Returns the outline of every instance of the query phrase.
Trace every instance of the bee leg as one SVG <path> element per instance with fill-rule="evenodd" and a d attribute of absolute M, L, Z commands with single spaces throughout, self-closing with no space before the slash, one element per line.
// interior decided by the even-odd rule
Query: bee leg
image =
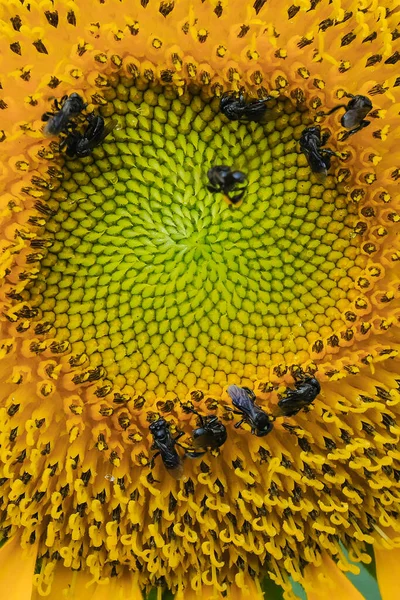
<path fill-rule="evenodd" d="M 208 190 L 212 192 L 220 192 L 220 191 L 219 187 L 218 187 L 214 185 L 210 184 L 208 185 L 207 186 Z"/>
<path fill-rule="evenodd" d="M 174 440 L 177 444 L 177 440 L 178 440 L 186 433 L 182 431 L 177 434 L 177 435 L 174 439 Z M 178 445 L 180 445 L 179 443 Z"/>
<path fill-rule="evenodd" d="M 55 113 L 48 111 L 49 112 L 45 112 L 41 117 L 42 122 L 43 121 L 47 121 L 51 118 L 54 117 Z"/>
<path fill-rule="evenodd" d="M 325 133 L 321 134 L 321 146 L 324 146 L 327 142 L 330 136 L 330 132 L 323 132 Z"/>
<path fill-rule="evenodd" d="M 360 123 L 356 128 L 352 129 L 349 131 L 345 132 L 341 138 L 341 141 L 343 141 L 347 140 L 350 136 L 366 127 L 370 124 L 370 121 L 363 120 Z"/>
<path fill-rule="evenodd" d="M 204 427 L 204 420 L 202 415 L 200 414 L 194 409 L 181 403 L 181 407 L 182 406 L 184 411 L 189 413 L 196 414 L 200 421 L 201 427 Z"/>
<path fill-rule="evenodd" d="M 244 195 L 246 190 L 244 189 L 238 194 L 232 197 L 228 194 L 227 195 L 230 201 L 234 204 L 236 204 L 240 202 Z"/>
<path fill-rule="evenodd" d="M 197 458 L 202 456 L 207 453 L 204 451 L 195 451 L 189 450 L 191 451 L 186 450 L 185 455 L 185 457 L 193 458 Z"/>
<path fill-rule="evenodd" d="M 246 419 L 241 419 L 239 422 L 234 425 L 234 428 L 238 429 L 244 421 Z"/>
<path fill-rule="evenodd" d="M 154 467 L 154 462 L 156 458 L 160 455 L 160 451 L 157 451 L 148 462 L 144 465 L 142 466 L 149 466 L 152 470 Z M 152 450 L 152 447 L 151 448 Z"/>
<path fill-rule="evenodd" d="M 341 108 L 347 108 L 347 105 L 343 104 L 341 104 L 331 109 L 327 112 L 318 112 L 317 115 L 320 116 L 328 116 L 332 114 Z"/>

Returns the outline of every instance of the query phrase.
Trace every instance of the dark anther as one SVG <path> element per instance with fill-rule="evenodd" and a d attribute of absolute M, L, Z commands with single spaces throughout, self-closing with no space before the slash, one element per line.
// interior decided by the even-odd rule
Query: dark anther
<path fill-rule="evenodd" d="M 169 495 L 169 512 L 172 513 L 177 505 L 177 501 L 171 492 Z"/>
<path fill-rule="evenodd" d="M 15 43 L 10 44 L 10 47 L 11 51 L 19 55 L 21 55 L 22 54 L 21 49 L 20 43 L 19 42 L 15 42 Z"/>
<path fill-rule="evenodd" d="M 359 397 L 362 401 L 362 402 L 366 403 L 370 403 L 374 402 L 374 399 L 364 395 L 360 394 Z"/>
<path fill-rule="evenodd" d="M 253 6 L 257 15 L 258 15 L 260 11 L 264 5 L 267 1 L 268 0 L 255 0 L 255 1 Z"/>
<path fill-rule="evenodd" d="M 193 522 L 191 515 L 187 512 L 185 512 L 183 518 L 183 522 L 188 525 L 190 526 L 194 523 Z"/>
<path fill-rule="evenodd" d="M 311 451 L 311 447 L 308 441 L 304 438 L 298 438 L 298 442 L 301 449 L 305 452 L 309 452 Z"/>
<path fill-rule="evenodd" d="M 119 504 L 113 509 L 112 514 L 112 519 L 115 521 L 120 522 L 121 514 L 121 507 Z"/>
<path fill-rule="evenodd" d="M 371 56 L 370 56 L 367 61 L 365 66 L 368 67 L 373 66 L 378 63 L 381 62 L 382 58 L 382 55 L 378 54 L 376 54 Z"/>
<path fill-rule="evenodd" d="M 333 20 L 329 18 L 324 20 L 319 23 L 319 31 L 326 31 L 326 30 L 334 25 L 334 20 Z M 298 7 L 298 11 L 300 8 L 301 7 Z"/>
<path fill-rule="evenodd" d="M 243 25 L 245 24 L 241 25 L 240 32 L 239 32 L 237 37 L 239 38 L 243 38 L 248 32 L 250 28 L 248 25 Z"/>
<path fill-rule="evenodd" d="M 346 321 L 347 320 L 351 322 L 355 322 L 357 320 L 357 316 L 353 313 L 349 311 L 348 310 L 345 314 Z"/>
<path fill-rule="evenodd" d="M 323 474 L 327 474 L 333 477 L 335 476 L 335 472 L 334 469 L 327 464 L 326 463 L 322 465 L 322 472 Z"/>
<path fill-rule="evenodd" d="M 98 387 L 94 395 L 99 398 L 103 398 L 111 391 L 111 387 L 106 385 L 99 388 Z"/>
<path fill-rule="evenodd" d="M 281 461 L 280 465 L 284 467 L 285 468 L 289 469 L 292 467 L 292 463 L 289 458 L 284 455 L 282 455 Z"/>
<path fill-rule="evenodd" d="M 21 477 L 20 478 L 23 484 L 26 485 L 27 485 L 32 478 L 32 475 L 29 473 L 25 471 Z"/>
<path fill-rule="evenodd" d="M 142 396 L 139 396 L 133 400 L 133 405 L 135 409 L 140 409 L 144 406 L 145 402 L 145 398 Z"/>
<path fill-rule="evenodd" d="M 91 475 L 91 470 L 89 469 L 81 474 L 81 479 L 84 483 L 84 484 L 86 488 L 89 483 Z"/>
<path fill-rule="evenodd" d="M 214 10 L 214 12 L 217 16 L 218 18 L 221 17 L 221 16 L 223 12 L 223 8 L 221 3 L 220 0 Z"/>
<path fill-rule="evenodd" d="M 282 377 L 287 374 L 288 370 L 288 367 L 285 365 L 279 364 L 273 368 L 273 373 L 278 377 Z"/>
<path fill-rule="evenodd" d="M 344 36 L 343 37 L 341 40 L 341 47 L 349 45 L 356 37 L 356 35 L 352 32 L 350 32 Z"/>
<path fill-rule="evenodd" d="M 225 489 L 221 481 L 217 478 L 215 481 L 215 484 L 218 488 L 218 493 L 222 499 L 225 495 Z"/>
<path fill-rule="evenodd" d="M 373 32 L 365 38 L 362 42 L 363 43 L 370 42 L 374 41 L 377 37 L 377 32 Z"/>
<path fill-rule="evenodd" d="M 139 31 L 139 28 L 137 22 L 134 24 L 128 25 L 128 28 L 131 34 L 131 35 L 135 36 L 138 35 Z M 129 71 L 132 75 L 136 75 L 136 69 L 137 69 L 136 65 L 132 65 L 131 63 Z M 133 72 L 131 71 L 135 69 L 135 71 Z"/>
<path fill-rule="evenodd" d="M 39 53 L 48 54 L 48 52 L 45 46 L 41 40 L 36 40 L 38 41 L 33 42 L 33 44 L 36 49 Z"/>
<path fill-rule="evenodd" d="M 385 401 L 390 401 L 392 398 L 389 392 L 381 387 L 377 386 L 375 386 L 377 395 L 379 398 Z"/>
<path fill-rule="evenodd" d="M 20 404 L 11 404 L 7 411 L 8 416 L 12 417 L 13 416 L 17 413 L 20 407 Z"/>
<path fill-rule="evenodd" d="M 200 466 L 201 472 L 204 473 L 209 473 L 210 471 L 210 467 L 203 461 L 201 461 Z"/>
<path fill-rule="evenodd" d="M 174 1 L 164 1 L 162 2 L 161 2 L 159 7 L 159 11 L 164 17 L 168 17 L 166 16 L 171 13 L 174 7 Z"/>
<path fill-rule="evenodd" d="M 59 19 L 57 10 L 53 11 L 46 10 L 44 13 L 46 17 L 46 18 L 50 25 L 56 28 L 58 25 Z"/>
<path fill-rule="evenodd" d="M 389 87 L 385 87 L 385 86 L 381 84 L 377 84 L 371 88 L 368 92 L 368 94 L 373 96 L 374 95 L 385 94 L 385 92 L 389 90 Z"/>
<path fill-rule="evenodd" d="M 76 26 L 76 16 L 73 10 L 70 10 L 67 14 L 67 22 L 72 25 L 75 26 Z"/>
<path fill-rule="evenodd" d="M 10 20 L 14 29 L 14 30 L 19 31 L 22 25 L 22 21 L 19 15 L 14 16 L 16 17 L 11 17 Z"/>
<path fill-rule="evenodd" d="M 55 76 L 51 76 L 50 79 L 49 83 L 47 84 L 50 89 L 55 89 L 60 85 L 61 81 L 60 79 L 59 79 Z"/>
<path fill-rule="evenodd" d="M 395 51 L 386 61 L 385 59 L 385 64 L 396 64 L 400 59 L 400 55 L 399 51 Z"/>
<path fill-rule="evenodd" d="M 9 440 L 11 443 L 14 442 L 17 436 L 18 432 L 18 427 L 16 427 L 12 429 L 9 436 Z"/>
<path fill-rule="evenodd" d="M 375 431 L 374 427 L 371 425 L 367 423 L 362 421 L 362 429 L 369 435 L 374 435 Z"/>
<path fill-rule="evenodd" d="M 200 401 L 204 398 L 204 393 L 200 390 L 193 390 L 190 395 L 191 395 L 192 400 L 195 401 L 199 402 Z"/>
<path fill-rule="evenodd" d="M 392 40 L 393 41 L 394 41 L 400 37 L 400 31 L 396 28 L 391 32 Z"/>
<path fill-rule="evenodd" d="M 271 498 L 275 497 L 279 497 L 280 495 L 279 489 L 277 485 L 274 481 L 272 481 L 268 490 L 269 494 Z"/>
<path fill-rule="evenodd" d="M 35 502 L 39 503 L 45 495 L 45 492 L 42 492 L 36 491 L 34 495 L 32 497 L 32 501 L 37 501 Z"/>
<path fill-rule="evenodd" d="M 91 382 L 98 380 L 103 376 L 104 372 L 102 367 L 100 366 L 99 366 L 92 370 L 89 370 L 89 374 L 88 381 Z"/>
<path fill-rule="evenodd" d="M 270 456 L 270 452 L 261 446 L 260 445 L 258 452 L 258 453 L 260 457 L 260 463 L 262 464 L 268 461 L 271 455 Z"/>
<path fill-rule="evenodd" d="M 131 421 L 128 414 L 125 412 L 123 413 L 121 413 L 118 418 L 118 422 L 122 429 L 126 430 L 127 429 L 128 429 L 131 424 Z"/>
<path fill-rule="evenodd" d="M 77 504 L 76 509 L 76 513 L 78 513 L 80 517 L 84 517 L 87 506 L 88 506 L 86 502 L 79 504 Z"/>
<path fill-rule="evenodd" d="M 62 498 L 63 499 L 64 499 L 69 495 L 70 487 L 69 489 L 69 484 L 65 484 L 67 485 L 61 487 L 59 491 Z"/>
<path fill-rule="evenodd" d="M 169 69 L 166 69 L 161 71 L 161 75 L 160 77 L 163 82 L 168 83 L 172 83 L 174 71 L 173 71 Z"/>
<path fill-rule="evenodd" d="M 300 10 L 300 6 L 296 6 L 292 5 L 293 6 L 290 6 L 287 12 L 288 12 L 288 16 L 289 20 L 293 18 L 299 11 Z"/>
<path fill-rule="evenodd" d="M 354 335 L 354 333 L 352 329 L 346 329 L 346 331 L 342 332 L 341 333 L 341 337 L 347 341 L 351 341 L 353 339 Z"/>
<path fill-rule="evenodd" d="M 243 463 L 241 459 L 237 458 L 236 460 L 232 461 L 232 465 L 234 469 L 244 470 L 243 469 Z"/>
<path fill-rule="evenodd" d="M 331 439 L 324 436 L 324 440 L 326 448 L 329 450 L 335 450 L 337 447 L 334 441 Z"/>
<path fill-rule="evenodd" d="M 121 405 L 126 404 L 129 402 L 130 398 L 131 397 L 127 394 L 114 393 L 113 403 Z M 134 404 L 134 405 L 136 409 L 136 404 Z"/>
<path fill-rule="evenodd" d="M 189 478 L 184 484 L 184 493 L 187 498 L 189 495 L 193 495 L 195 490 L 194 485 L 194 484 L 191 478 Z"/>
<path fill-rule="evenodd" d="M 301 49 L 313 43 L 314 39 L 314 38 L 309 39 L 305 37 L 302 37 L 300 41 L 300 42 L 297 43 L 298 48 Z"/>
<path fill-rule="evenodd" d="M 396 421 L 389 415 L 384 413 L 383 415 L 382 413 L 382 423 L 388 428 L 397 426 L 396 425 Z"/>
<path fill-rule="evenodd" d="M 339 339 L 337 335 L 332 335 L 327 341 L 328 345 L 335 347 L 339 345 Z"/>
<path fill-rule="evenodd" d="M 324 348 L 323 341 L 324 340 L 316 340 L 313 345 L 312 347 L 312 351 L 316 353 L 319 353 L 323 351 L 323 346 Z"/>
<path fill-rule="evenodd" d="M 104 504 L 106 500 L 106 492 L 104 488 L 100 493 L 97 494 L 96 499 L 102 504 Z"/>

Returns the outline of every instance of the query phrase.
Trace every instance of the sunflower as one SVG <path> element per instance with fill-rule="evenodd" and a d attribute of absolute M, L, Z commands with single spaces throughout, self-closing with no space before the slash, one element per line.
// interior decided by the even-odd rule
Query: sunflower
<path fill-rule="evenodd" d="M 400 547 L 399 498 L 400 303 L 398 212 L 399 151 L 398 7 L 388 0 L 200 1 L 118 0 L 0 0 L 2 74 L 0 79 L 1 251 L 0 536 L 0 590 L 10 600 L 49 598 L 135 600 L 153 590 L 159 600 L 169 589 L 177 599 L 263 598 L 263 590 L 281 589 L 288 600 L 296 597 L 294 583 L 302 585 L 310 600 L 324 598 L 334 591 L 339 598 L 362 598 L 345 573 L 356 574 L 362 563 L 375 566 L 383 600 L 397 598 L 396 567 Z M 318 381 L 322 392 L 295 415 L 282 410 L 282 401 L 297 385 L 300 372 Z M 240 387 L 271 422 L 266 436 L 232 411 L 232 391 Z M 221 165 L 244 174 L 241 203 L 232 203 L 234 188 L 208 189 L 207 172 Z M 326 157 L 327 177 L 320 177 L 298 144 L 307 128 L 318 130 L 317 160 Z M 347 125 L 354 95 L 368 98 L 372 106 L 355 133 Z M 55 116 L 64 114 L 73 93 L 86 105 L 64 131 L 54 131 Z M 221 109 L 221 97 L 229 98 L 245 118 L 229 120 Z M 212 427 L 210 449 L 194 442 Z M 245 119 L 249 106 L 261 110 L 263 119 Z M 166 450 L 157 443 L 157 426 L 168 442 Z"/>

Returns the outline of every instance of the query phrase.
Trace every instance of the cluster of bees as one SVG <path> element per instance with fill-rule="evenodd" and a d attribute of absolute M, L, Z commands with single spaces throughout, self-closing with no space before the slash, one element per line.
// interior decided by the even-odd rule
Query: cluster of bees
<path fill-rule="evenodd" d="M 325 178 L 331 165 L 331 157 L 335 156 L 340 159 L 340 154 L 328 148 L 324 148 L 330 136 L 329 132 L 322 133 L 319 125 L 305 127 L 300 138 L 300 150 L 306 156 L 308 164 L 312 172 Z M 273 97 L 246 102 L 244 95 L 226 94 L 222 97 L 220 104 L 220 110 L 229 120 L 234 121 L 260 122 L 267 117 L 268 109 L 267 104 Z M 341 104 L 324 113 L 320 112 L 317 116 L 327 116 L 344 107 L 345 111 L 341 119 L 341 124 L 347 131 L 341 136 L 342 142 L 371 123 L 364 118 L 372 111 L 373 106 L 369 98 L 361 95 L 345 94 L 351 100 L 346 104 Z M 215 166 L 208 171 L 208 177 L 211 184 L 207 186 L 210 191 L 223 193 L 233 205 L 239 205 L 245 193 L 247 181 L 244 173 L 240 171 L 232 171 L 228 166 Z"/>
<path fill-rule="evenodd" d="M 180 446 L 185 452 L 183 457 L 196 458 L 201 457 L 209 450 L 215 450 L 221 447 L 227 440 L 227 431 L 225 426 L 217 416 L 211 415 L 202 415 L 189 405 L 182 404 L 183 412 L 196 414 L 198 418 L 198 427 L 191 432 L 192 447 L 189 449 L 180 444 L 178 440 L 185 434 L 181 431 L 174 437 L 172 436 L 169 423 L 161 417 L 151 423 L 149 428 L 153 438 L 153 444 L 151 449 L 156 451 L 148 465 L 153 466 L 156 457 L 160 456 L 167 471 L 176 478 L 180 478 L 183 472 L 183 462 L 175 446 Z M 267 414 L 261 407 L 256 404 L 256 396 L 253 391 L 248 388 L 231 385 L 227 388 L 227 392 L 232 402 L 233 408 L 229 409 L 233 413 L 241 417 L 234 427 L 239 428 L 244 422 L 250 426 L 252 434 L 258 437 L 264 437 L 272 431 L 274 421 L 280 417 L 290 417 L 295 415 L 301 410 L 309 406 L 315 399 L 320 392 L 320 384 L 315 377 L 299 370 L 294 373 L 295 380 L 294 389 L 288 388 L 278 403 L 279 413 L 275 415 Z"/>
<path fill-rule="evenodd" d="M 42 114 L 42 120 L 47 122 L 43 132 L 50 136 L 60 135 L 61 139 L 59 146 L 60 150 L 65 150 L 67 156 L 81 158 L 89 156 L 96 147 L 100 145 L 116 126 L 118 121 L 112 120 L 106 126 L 103 117 L 93 112 L 85 113 L 87 105 L 79 94 L 73 93 L 53 102 L 53 111 Z M 331 165 L 331 156 L 341 157 L 339 153 L 324 147 L 330 136 L 329 132 L 322 133 L 319 125 L 305 127 L 300 138 L 300 150 L 306 157 L 311 171 L 325 178 Z M 225 165 L 218 165 L 209 169 L 207 175 L 209 182 L 206 188 L 215 193 L 222 193 L 231 205 L 239 205 L 247 189 L 247 177 L 244 173 Z M 220 99 L 220 112 L 231 121 L 259 122 L 265 120 L 269 111 L 267 103 L 274 99 L 268 96 L 264 99 L 246 101 L 244 94 L 227 93 Z M 319 116 L 327 116 L 340 109 L 346 109 L 341 119 L 341 125 L 347 130 L 342 136 L 342 141 L 371 124 L 365 118 L 371 111 L 373 106 L 368 96 L 345 94 L 351 100 L 346 104 L 341 104 L 324 113 L 320 111 Z"/>
<path fill-rule="evenodd" d="M 44 133 L 50 136 L 60 136 L 59 148 L 69 157 L 83 158 L 88 156 L 98 147 L 117 125 L 117 120 L 111 120 L 107 125 L 101 115 L 86 112 L 87 105 L 79 94 L 73 93 L 53 102 L 52 111 L 42 114 L 42 120 L 46 122 Z M 183 411 L 197 415 L 199 425 L 191 434 L 191 448 L 186 448 L 177 441 L 185 434 L 181 431 L 173 438 L 169 424 L 163 417 L 151 422 L 149 428 L 153 438 L 152 450 L 156 451 L 148 465 L 152 465 L 156 457 L 160 455 L 166 470 L 179 479 L 183 471 L 183 461 L 177 450 L 176 445 L 184 449 L 184 457 L 195 458 L 202 456 L 208 451 L 220 448 L 227 441 L 227 429 L 217 416 L 201 414 L 191 406 L 182 404 Z M 278 403 L 279 412 L 276 416 L 268 414 L 257 404 L 254 392 L 248 388 L 231 385 L 226 389 L 234 407 L 229 410 L 242 418 L 234 425 L 238 429 L 244 422 L 250 426 L 252 434 L 262 438 L 270 433 L 276 418 L 293 416 L 312 403 L 320 391 L 320 385 L 316 378 L 299 370 L 295 374 L 295 388 L 287 390 Z M 326 176 L 331 164 L 331 157 L 339 154 L 325 147 L 330 133 L 322 133 L 319 124 L 304 128 L 300 140 L 300 150 L 306 156 L 311 172 Z M 247 179 L 245 174 L 225 165 L 217 165 L 208 170 L 208 189 L 215 193 L 222 193 L 232 205 L 239 205 L 246 191 Z M 227 93 L 220 100 L 220 111 L 231 121 L 260 122 L 267 117 L 269 98 L 246 101 L 243 94 Z M 370 99 L 364 96 L 347 94 L 350 100 L 347 104 L 340 104 L 326 113 L 318 113 L 326 116 L 344 108 L 341 124 L 347 131 L 341 139 L 346 139 L 370 124 L 365 118 L 373 108 Z"/>
<path fill-rule="evenodd" d="M 44 129 L 44 133 L 49 136 L 60 135 L 60 142 L 59 147 L 60 151 L 65 149 L 66 155 L 72 158 L 83 158 L 88 156 L 92 153 L 93 149 L 100 145 L 107 136 L 117 126 L 117 120 L 112 120 L 106 125 L 103 117 L 93 112 L 89 113 L 84 113 L 87 106 L 82 97 L 76 93 L 72 93 L 70 96 L 64 95 L 59 102 L 56 98 L 53 102 L 53 110 L 47 112 L 42 115 L 42 121 L 46 122 Z"/>

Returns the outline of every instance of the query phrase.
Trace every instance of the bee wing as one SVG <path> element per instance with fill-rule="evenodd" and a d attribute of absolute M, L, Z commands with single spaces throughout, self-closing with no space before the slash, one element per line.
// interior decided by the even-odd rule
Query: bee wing
<path fill-rule="evenodd" d="M 117 127 L 118 123 L 117 119 L 113 119 L 105 125 L 104 129 L 99 139 L 99 143 L 100 143 Z"/>
<path fill-rule="evenodd" d="M 193 438 L 193 447 L 196 449 L 204 448 L 208 447 L 213 446 L 213 435 L 209 433 L 203 433 L 203 434 L 197 437 Z"/>
<path fill-rule="evenodd" d="M 172 468 L 167 468 L 168 473 L 177 480 L 181 478 L 183 474 L 183 464 L 181 461 L 176 467 Z"/>

